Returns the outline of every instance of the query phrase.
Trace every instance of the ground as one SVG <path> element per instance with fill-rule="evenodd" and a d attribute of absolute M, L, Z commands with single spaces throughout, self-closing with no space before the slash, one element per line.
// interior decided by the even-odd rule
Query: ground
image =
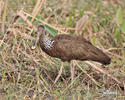
<path fill-rule="evenodd" d="M 0 99 L 3 100 L 53 100 L 125 100 L 125 87 L 124 83 L 125 77 L 125 12 L 125 0 L 12 0 L 14 1 L 8 0 L 1 0 L 0 3 L 0 53 Z M 48 30 L 54 35 L 63 33 L 66 34 L 75 34 L 80 35 L 87 39 L 95 46 L 100 48 L 111 57 L 111 65 L 103 66 L 98 63 L 94 62 L 89 62 L 77 61 L 75 68 L 75 77 L 72 83 L 71 81 L 70 68 L 71 63 L 65 62 L 64 63 L 63 73 L 55 85 L 54 80 L 58 74 L 60 66 L 62 61 L 59 59 L 50 57 L 41 50 L 38 43 L 35 49 L 32 49 L 33 44 L 33 40 L 36 39 L 36 29 L 39 24 L 45 25 Z M 49 38 L 51 35 L 48 35 Z"/>

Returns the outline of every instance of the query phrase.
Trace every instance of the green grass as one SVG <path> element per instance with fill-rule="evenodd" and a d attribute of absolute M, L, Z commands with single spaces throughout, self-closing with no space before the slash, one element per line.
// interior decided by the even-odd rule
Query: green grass
<path fill-rule="evenodd" d="M 11 23 L 17 13 L 23 8 L 25 12 L 31 14 L 36 4 L 36 0 L 15 0 L 11 1 L 9 0 L 5 0 L 8 8 L 6 11 L 7 15 L 3 16 L 4 10 L 0 16 L 2 22 L 5 16 L 6 20 L 5 21 L 5 32 L 0 31 L 0 98 L 7 100 L 19 100 L 17 99 L 25 100 L 29 98 L 29 100 L 32 98 L 34 100 L 96 100 L 94 99 L 101 100 L 108 99 L 106 100 L 115 99 L 123 99 L 125 98 L 121 92 L 119 85 L 113 80 L 107 76 L 101 73 L 99 73 L 83 62 L 78 62 L 79 65 L 90 75 L 98 82 L 99 86 L 93 82 L 90 78 L 77 67 L 75 71 L 75 78 L 72 84 L 71 82 L 70 75 L 70 64 L 66 62 L 64 64 L 63 73 L 58 81 L 55 85 L 53 84 L 54 80 L 58 74 L 59 69 L 61 65 L 61 60 L 54 58 L 52 58 L 47 55 L 39 48 L 39 43 L 36 49 L 32 50 L 32 40 L 22 34 L 26 34 L 36 38 L 36 35 L 34 31 L 24 20 L 20 18 L 15 22 L 13 24 Z M 33 25 L 37 27 L 40 24 L 44 24 L 40 21 L 44 21 L 52 26 L 57 28 L 70 34 L 75 34 L 75 28 L 77 23 L 79 19 L 87 13 L 89 17 L 82 31 L 79 35 L 81 35 L 98 47 L 107 49 L 112 54 L 109 54 L 112 59 L 111 64 L 104 69 L 110 73 L 121 81 L 124 81 L 125 71 L 125 37 L 124 30 L 120 27 L 124 27 L 124 23 L 119 25 L 117 21 L 118 14 L 118 8 L 122 9 L 123 19 L 125 18 L 125 0 L 117 0 L 113 1 L 107 0 L 71 0 L 67 1 L 61 0 L 47 0 L 46 4 L 42 8 L 34 20 Z M 0 22 L 0 29 L 2 30 L 3 23 Z M 28 17 L 29 22 L 32 17 Z"/>

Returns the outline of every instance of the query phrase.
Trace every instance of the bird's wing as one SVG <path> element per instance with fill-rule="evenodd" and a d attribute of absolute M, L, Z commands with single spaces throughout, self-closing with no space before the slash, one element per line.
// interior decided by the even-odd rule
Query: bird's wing
<path fill-rule="evenodd" d="M 70 39 L 68 38 L 63 38 L 59 37 L 61 38 L 56 39 L 55 44 L 55 49 L 56 57 L 57 57 L 63 60 L 63 61 L 78 60 L 90 60 L 99 62 L 103 64 L 109 64 L 110 62 L 110 58 L 104 53 L 103 52 L 103 51 L 94 46 L 89 42 L 87 40 L 83 39 L 82 40 L 77 38 L 71 37 Z"/>
<path fill-rule="evenodd" d="M 79 59 L 77 60 L 84 59 L 82 60 L 86 59 L 85 60 L 87 59 L 88 52 L 87 48 L 88 50 L 87 44 L 89 43 L 86 42 L 73 40 L 69 39 L 71 40 L 65 39 L 61 39 L 57 41 L 56 42 L 56 46 L 55 44 L 56 49 L 56 53 L 57 51 L 59 55 L 67 57 L 72 60 L 73 59 Z"/>

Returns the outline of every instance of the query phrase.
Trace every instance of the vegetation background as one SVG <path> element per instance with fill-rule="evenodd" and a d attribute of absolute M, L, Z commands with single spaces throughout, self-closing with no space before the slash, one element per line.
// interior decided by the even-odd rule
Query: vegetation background
<path fill-rule="evenodd" d="M 125 0 L 1 0 L 0 3 L 0 99 L 3 100 L 125 100 L 125 80 L 125 17 Z M 46 25 L 47 30 L 53 34 L 47 37 L 53 36 L 60 33 L 71 34 L 77 34 L 82 36 L 88 40 L 92 42 L 92 44 L 100 48 L 110 56 L 112 60 L 110 65 L 106 66 L 106 67 L 94 62 L 83 62 L 77 61 L 75 72 L 75 78 L 73 82 L 71 82 L 70 73 L 70 64 L 66 62 L 64 64 L 63 73 L 60 78 L 55 85 L 53 84 L 54 80 L 58 74 L 61 61 L 58 59 L 50 57 L 43 52 L 40 48 L 38 43 L 36 48 L 32 50 L 33 41 L 36 37 L 35 30 L 36 32 L 36 27 L 41 24 Z"/>

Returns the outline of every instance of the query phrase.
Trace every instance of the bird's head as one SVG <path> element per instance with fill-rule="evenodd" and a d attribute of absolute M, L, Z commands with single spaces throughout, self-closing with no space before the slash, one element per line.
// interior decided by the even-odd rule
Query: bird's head
<path fill-rule="evenodd" d="M 37 44 L 40 37 L 41 36 L 43 36 L 44 38 L 46 31 L 46 30 L 44 26 L 43 25 L 39 25 L 37 28 L 36 35 L 37 33 L 37 36 L 35 40 L 33 40 L 33 44 L 32 49 L 35 49 L 36 48 L 36 44 Z"/>
<path fill-rule="evenodd" d="M 45 34 L 46 30 L 44 26 L 43 25 L 39 25 L 37 28 L 37 34 Z"/>

